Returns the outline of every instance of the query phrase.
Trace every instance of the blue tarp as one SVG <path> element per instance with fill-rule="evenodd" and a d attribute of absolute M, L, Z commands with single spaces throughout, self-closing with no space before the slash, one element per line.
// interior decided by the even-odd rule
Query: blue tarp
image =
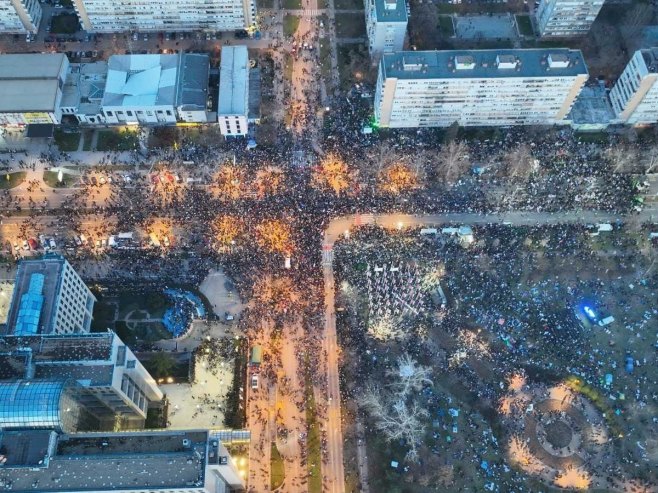
<path fill-rule="evenodd" d="M 178 289 L 165 289 L 163 293 L 173 300 L 174 306 L 166 310 L 163 319 L 163 324 L 170 333 L 175 337 L 179 337 L 187 331 L 191 323 L 194 318 L 205 318 L 206 313 L 204 304 L 200 298 L 192 293 Z"/>

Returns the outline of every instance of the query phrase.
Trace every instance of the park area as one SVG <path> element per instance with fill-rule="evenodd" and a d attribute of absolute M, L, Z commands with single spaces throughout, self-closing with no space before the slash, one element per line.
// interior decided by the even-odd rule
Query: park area
<path fill-rule="evenodd" d="M 658 436 L 653 411 L 658 400 L 656 357 L 655 292 L 658 285 L 656 250 L 645 231 L 616 224 L 602 232 L 579 225 L 531 226 L 487 225 L 468 227 L 451 224 L 422 236 L 417 229 L 389 231 L 373 227 L 364 227 L 335 245 L 337 331 L 343 351 L 343 392 L 356 397 L 345 405 L 345 458 L 348 487 L 359 491 L 359 447 L 367 457 L 370 491 L 422 492 L 439 487 L 443 491 L 550 491 L 554 488 L 596 491 L 643 491 L 647 481 L 655 481 L 658 459 Z"/>

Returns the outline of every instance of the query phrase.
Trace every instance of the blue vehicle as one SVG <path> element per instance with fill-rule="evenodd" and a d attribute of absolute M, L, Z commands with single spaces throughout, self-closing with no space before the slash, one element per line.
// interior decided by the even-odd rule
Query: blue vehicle
<path fill-rule="evenodd" d="M 625 358 L 625 368 L 628 373 L 632 373 L 634 368 L 634 361 L 633 357 L 629 354 L 627 354 Z"/>

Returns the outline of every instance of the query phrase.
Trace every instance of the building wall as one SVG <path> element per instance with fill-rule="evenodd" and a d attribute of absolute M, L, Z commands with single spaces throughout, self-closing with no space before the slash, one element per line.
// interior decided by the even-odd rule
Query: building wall
<path fill-rule="evenodd" d="M 218 119 L 222 135 L 227 136 L 243 136 L 247 134 L 248 130 L 248 123 L 246 115 L 219 115 Z"/>
<path fill-rule="evenodd" d="M 202 110 L 184 110 L 181 108 L 177 108 L 177 112 L 179 121 L 190 123 L 204 123 L 208 122 L 208 115 L 206 111 Z"/>
<path fill-rule="evenodd" d="M 369 44 L 369 49 L 371 56 L 376 57 L 384 53 L 391 53 L 403 50 L 404 41 L 406 34 L 407 22 L 384 22 L 378 21 L 375 0 L 365 0 L 365 5 L 366 27 Z"/>
<path fill-rule="evenodd" d="M 623 122 L 634 125 L 649 124 L 658 122 L 658 83 L 658 73 L 650 72 L 642 55 L 642 50 L 637 50 L 610 92 L 610 99 L 617 116 Z"/>
<path fill-rule="evenodd" d="M 79 333 L 89 333 L 95 298 L 89 289 L 68 262 L 65 261 L 58 287 L 59 289 L 57 296 L 53 319 L 54 333 L 58 334 Z"/>
<path fill-rule="evenodd" d="M 575 77 L 517 77 L 486 79 L 420 79 L 414 80 L 390 78 L 384 79 L 381 68 L 375 98 L 375 117 L 381 126 L 398 128 L 429 127 L 447 127 L 456 122 L 462 126 L 544 125 L 559 123 L 569 111 L 587 78 L 585 74 Z"/>
<path fill-rule="evenodd" d="M 38 0 L 3 0 L 0 3 L 0 32 L 23 33 L 30 32 L 37 33 L 42 17 L 42 10 Z"/>
<path fill-rule="evenodd" d="M 537 18 L 540 34 L 543 36 L 569 36 L 586 34 L 597 16 L 605 0 L 541 0 L 537 13 Z"/>
<path fill-rule="evenodd" d="M 243 29 L 253 24 L 255 17 L 255 0 L 125 0 L 118 2 L 111 0 L 74 0 L 74 5 L 84 29 L 93 32 L 117 32 L 130 30 L 143 31 L 169 31 L 202 30 L 214 31 Z"/>
<path fill-rule="evenodd" d="M 138 123 L 151 124 L 176 123 L 176 110 L 171 104 L 170 106 L 133 107 L 117 106 L 119 107 L 107 106 L 103 106 L 103 116 L 108 124 L 118 124 L 122 123 L 133 124 L 140 124 Z"/>

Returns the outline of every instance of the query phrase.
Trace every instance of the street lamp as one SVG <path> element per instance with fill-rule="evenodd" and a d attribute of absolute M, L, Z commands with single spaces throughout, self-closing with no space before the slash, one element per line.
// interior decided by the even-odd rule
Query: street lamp
<path fill-rule="evenodd" d="M 61 168 L 58 173 L 58 182 L 61 183 L 62 183 L 63 179 L 63 171 Z"/>

